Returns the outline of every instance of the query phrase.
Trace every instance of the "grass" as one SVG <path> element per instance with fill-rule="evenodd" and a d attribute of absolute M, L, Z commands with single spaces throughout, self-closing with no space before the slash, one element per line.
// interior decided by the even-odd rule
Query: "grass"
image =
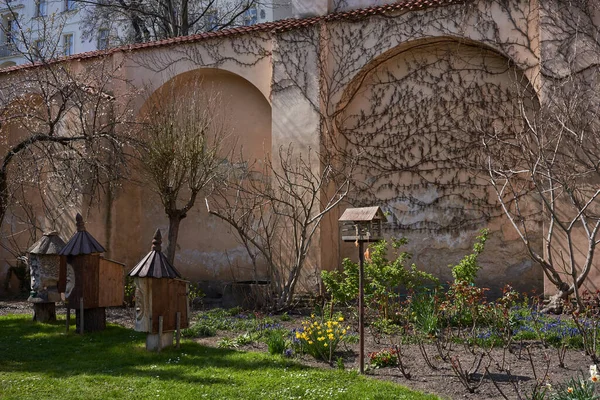
<path fill-rule="evenodd" d="M 149 353 L 144 349 L 145 335 L 116 325 L 109 325 L 105 331 L 80 336 L 72 332 L 64 334 L 64 319 L 54 324 L 40 324 L 30 321 L 30 316 L 0 316 L 0 399 L 118 399 L 122 398 L 217 399 L 354 399 L 438 399 L 434 396 L 416 393 L 400 386 L 359 376 L 354 372 L 309 368 L 277 356 L 205 347 L 191 341 L 184 340 L 180 349 L 170 348 L 158 353 Z"/>

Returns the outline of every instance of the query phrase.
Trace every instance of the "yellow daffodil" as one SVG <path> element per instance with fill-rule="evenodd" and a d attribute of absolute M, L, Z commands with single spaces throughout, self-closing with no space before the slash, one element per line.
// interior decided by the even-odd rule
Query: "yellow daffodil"
<path fill-rule="evenodd" d="M 344 319 L 343 317 L 339 317 L 338 320 L 339 321 L 341 322 L 345 320 Z"/>
<path fill-rule="evenodd" d="M 572 394 L 574 391 L 575 390 L 571 387 L 568 387 L 567 390 L 568 393 Z"/>

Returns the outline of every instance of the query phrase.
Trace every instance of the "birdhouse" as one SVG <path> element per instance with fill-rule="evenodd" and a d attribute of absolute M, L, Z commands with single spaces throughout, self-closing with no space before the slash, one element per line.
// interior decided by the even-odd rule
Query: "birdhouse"
<path fill-rule="evenodd" d="M 65 245 L 64 241 L 60 237 L 57 232 L 50 232 L 44 234 L 41 239 L 31 246 L 28 250 L 28 255 L 27 260 L 30 272 L 31 293 L 28 301 L 33 303 L 34 315 L 33 320 L 41 322 L 47 322 L 56 320 L 55 302 L 62 300 L 58 290 L 58 285 L 60 261 L 59 253 Z"/>
<path fill-rule="evenodd" d="M 188 300 L 187 295 L 189 286 L 189 282 L 182 279 L 180 274 L 171 264 L 161 250 L 162 241 L 161 232 L 157 230 L 153 240 L 151 250 L 132 270 L 128 275 L 134 278 L 136 315 L 135 324 L 135 330 L 148 333 L 146 346 L 148 350 L 157 350 L 173 344 L 173 331 L 188 327 Z"/>
<path fill-rule="evenodd" d="M 358 241 L 367 242 L 375 242 L 383 239 L 383 223 L 388 220 L 379 206 L 373 206 L 373 207 L 351 208 L 346 209 L 339 220 L 342 240 L 348 242 L 354 242 Z"/>
<path fill-rule="evenodd" d="M 81 215 L 77 213 L 76 220 L 77 231 L 60 252 L 61 259 L 59 273 L 59 281 L 58 288 L 67 302 L 69 308 L 74 308 L 77 312 L 77 329 L 82 332 L 80 324 L 81 319 L 80 313 L 87 309 L 83 320 L 86 330 L 91 331 L 105 329 L 105 307 L 122 305 L 124 298 L 124 280 L 123 271 L 124 265 L 104 258 L 100 255 L 106 250 L 85 230 L 85 224 Z"/>

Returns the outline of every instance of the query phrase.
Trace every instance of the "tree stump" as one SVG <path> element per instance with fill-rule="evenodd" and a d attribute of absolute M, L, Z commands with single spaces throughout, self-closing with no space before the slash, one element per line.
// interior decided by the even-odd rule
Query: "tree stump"
<path fill-rule="evenodd" d="M 34 313 L 33 316 L 33 321 L 44 323 L 52 322 L 56 321 L 56 310 L 54 302 L 47 302 L 45 303 L 34 303 L 33 306 Z"/>
<path fill-rule="evenodd" d="M 84 310 L 84 335 L 86 332 L 103 331 L 106 327 L 106 315 L 105 308 L 90 308 Z M 81 323 L 80 320 L 80 310 L 76 308 L 76 332 L 80 332 Z"/>

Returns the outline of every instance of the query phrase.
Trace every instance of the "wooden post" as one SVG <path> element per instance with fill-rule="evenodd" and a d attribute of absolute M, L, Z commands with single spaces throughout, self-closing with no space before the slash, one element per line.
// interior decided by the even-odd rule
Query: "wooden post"
<path fill-rule="evenodd" d="M 83 335 L 84 333 L 84 300 L 82 296 L 80 299 L 80 314 L 79 318 L 80 326 L 80 334 Z"/>
<path fill-rule="evenodd" d="M 176 348 L 180 349 L 180 345 L 181 329 L 180 331 L 181 323 L 181 312 L 177 312 L 176 315 Z"/>
<path fill-rule="evenodd" d="M 359 235 L 358 242 L 359 240 L 359 373 L 362 374 L 364 373 L 364 245 Z"/>
<path fill-rule="evenodd" d="M 159 316 L 158 324 L 158 352 L 160 352 L 162 348 L 162 344 L 163 326 L 163 316 Z"/>
<path fill-rule="evenodd" d="M 70 332 L 69 331 L 70 317 L 70 309 L 68 303 L 68 301 L 65 301 L 66 309 L 66 333 Z"/>

